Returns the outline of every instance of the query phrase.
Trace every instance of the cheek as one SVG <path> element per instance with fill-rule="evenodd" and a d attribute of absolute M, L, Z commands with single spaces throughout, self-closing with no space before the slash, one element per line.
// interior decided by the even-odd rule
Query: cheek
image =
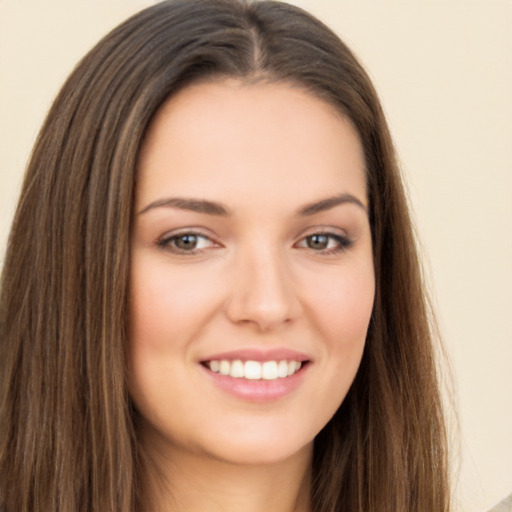
<path fill-rule="evenodd" d="M 315 288 L 309 287 L 308 300 L 309 318 L 313 319 L 314 331 L 320 339 L 318 357 L 318 370 L 315 374 L 316 384 L 313 402 L 318 406 L 314 413 L 311 427 L 315 434 L 326 425 L 338 409 L 345 398 L 354 380 L 360 364 L 365 345 L 367 332 L 373 307 L 375 289 L 373 265 L 370 259 L 357 265 L 352 261 L 344 267 L 325 274 L 318 275 Z"/>
<path fill-rule="evenodd" d="M 215 308 L 216 296 L 211 286 L 204 286 L 205 277 L 197 270 L 191 273 L 180 267 L 174 268 L 169 265 L 165 258 L 145 257 L 143 251 L 133 254 L 130 289 L 129 354 L 130 373 L 129 386 L 132 398 L 144 417 L 154 424 L 164 424 L 162 404 L 166 404 L 170 407 L 179 403 L 180 397 L 169 393 L 169 389 L 179 389 L 180 385 L 190 377 L 190 365 L 186 364 L 190 358 L 189 348 L 205 324 L 205 320 Z"/>
<path fill-rule="evenodd" d="M 337 380 L 342 375 L 346 385 L 350 385 L 359 365 L 365 344 L 367 332 L 373 308 L 375 289 L 373 266 L 369 264 L 361 267 L 351 267 L 350 271 L 342 272 L 337 276 L 326 282 L 322 292 L 319 286 L 317 293 L 311 296 L 310 304 L 314 311 L 317 329 L 322 335 L 325 343 L 324 347 Z"/>
<path fill-rule="evenodd" d="M 143 257 L 133 260 L 131 278 L 130 329 L 132 345 L 139 345 L 143 344 L 154 349 L 168 350 L 179 346 L 194 336 L 194 331 L 202 325 L 203 321 L 215 307 L 218 298 L 215 292 L 216 286 L 209 286 L 207 276 L 197 270 L 193 272 L 188 272 L 181 268 L 170 268 L 165 262 L 145 261 Z"/>

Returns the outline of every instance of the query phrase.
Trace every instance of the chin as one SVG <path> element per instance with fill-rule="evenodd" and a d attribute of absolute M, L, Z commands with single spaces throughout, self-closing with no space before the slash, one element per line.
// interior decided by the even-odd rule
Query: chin
<path fill-rule="evenodd" d="M 217 460 L 236 465 L 248 465 L 257 466 L 278 464 L 292 458 L 308 456 L 312 452 L 314 435 L 301 432 L 292 431 L 288 428 L 280 431 L 252 431 L 239 432 L 225 431 L 221 434 L 217 433 L 211 438 L 207 439 L 201 448 L 203 454 Z"/>

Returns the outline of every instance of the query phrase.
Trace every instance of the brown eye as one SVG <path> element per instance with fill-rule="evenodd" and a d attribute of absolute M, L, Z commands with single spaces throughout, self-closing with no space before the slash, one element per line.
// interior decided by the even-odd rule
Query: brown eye
<path fill-rule="evenodd" d="M 176 248 L 182 250 L 186 251 L 190 251 L 196 249 L 198 244 L 198 236 L 191 234 L 187 234 L 178 236 L 173 239 L 173 243 Z"/>
<path fill-rule="evenodd" d="M 158 241 L 158 245 L 160 248 L 168 250 L 175 253 L 187 254 L 194 254 L 204 249 L 212 248 L 218 245 L 208 237 L 197 233 L 189 232 L 191 233 L 183 233 L 165 237 Z"/>
<path fill-rule="evenodd" d="M 314 250 L 323 250 L 327 249 L 329 245 L 330 237 L 326 235 L 322 234 L 314 234 L 306 238 L 307 247 Z"/>
<path fill-rule="evenodd" d="M 297 247 L 309 249 L 320 254 L 335 254 L 349 248 L 353 242 L 348 237 L 333 233 L 321 233 L 315 233 L 304 238 L 297 244 Z"/>

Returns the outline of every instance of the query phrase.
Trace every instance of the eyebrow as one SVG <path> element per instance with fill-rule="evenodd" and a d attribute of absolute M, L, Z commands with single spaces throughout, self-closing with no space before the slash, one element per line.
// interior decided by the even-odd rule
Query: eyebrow
<path fill-rule="evenodd" d="M 207 200 L 172 197 L 155 200 L 142 209 L 138 214 L 143 214 L 153 209 L 162 207 L 173 208 L 211 215 L 220 216 L 227 216 L 232 215 L 227 207 L 220 203 Z M 343 204 L 353 204 L 363 209 L 367 213 L 367 207 L 356 197 L 351 194 L 346 193 L 326 198 L 306 205 L 300 208 L 296 213 L 300 216 L 311 216 Z"/>
<path fill-rule="evenodd" d="M 351 194 L 346 193 L 334 196 L 315 202 L 305 205 L 298 210 L 298 214 L 302 216 L 310 216 L 333 208 L 339 205 L 346 204 L 353 204 L 361 208 L 368 214 L 368 210 L 361 200 Z"/>
<path fill-rule="evenodd" d="M 167 207 L 174 208 L 212 215 L 223 216 L 229 216 L 229 209 L 220 203 L 211 201 L 198 199 L 179 198 L 173 197 L 175 198 L 166 198 L 157 200 L 152 202 L 140 211 L 139 214 L 143 214 L 152 209 L 162 207 Z"/>

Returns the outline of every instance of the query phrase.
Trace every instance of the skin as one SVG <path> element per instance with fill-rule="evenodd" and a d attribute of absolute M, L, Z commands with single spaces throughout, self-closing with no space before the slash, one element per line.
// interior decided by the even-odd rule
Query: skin
<path fill-rule="evenodd" d="M 141 417 L 141 438 L 150 462 L 146 476 L 149 502 L 158 510 L 247 511 L 308 511 L 313 439 L 333 415 L 347 394 L 361 360 L 374 299 L 374 274 L 363 155 L 360 140 L 351 123 L 328 104 L 297 87 L 281 83 L 246 84 L 232 79 L 189 86 L 164 104 L 151 125 L 139 159 L 131 259 L 131 394 Z M 201 362 L 218 353 L 245 348 L 264 350 L 278 347 L 301 351 L 310 359 L 300 385 L 281 399 L 251 402 L 232 395 L 217 386 Z M 194 211 L 175 202 L 169 204 L 169 197 L 221 203 L 226 212 Z M 198 238 L 178 238 L 188 233 Z M 344 199 L 321 202 L 332 197 Z M 313 238 L 319 232 L 326 238 Z"/>

